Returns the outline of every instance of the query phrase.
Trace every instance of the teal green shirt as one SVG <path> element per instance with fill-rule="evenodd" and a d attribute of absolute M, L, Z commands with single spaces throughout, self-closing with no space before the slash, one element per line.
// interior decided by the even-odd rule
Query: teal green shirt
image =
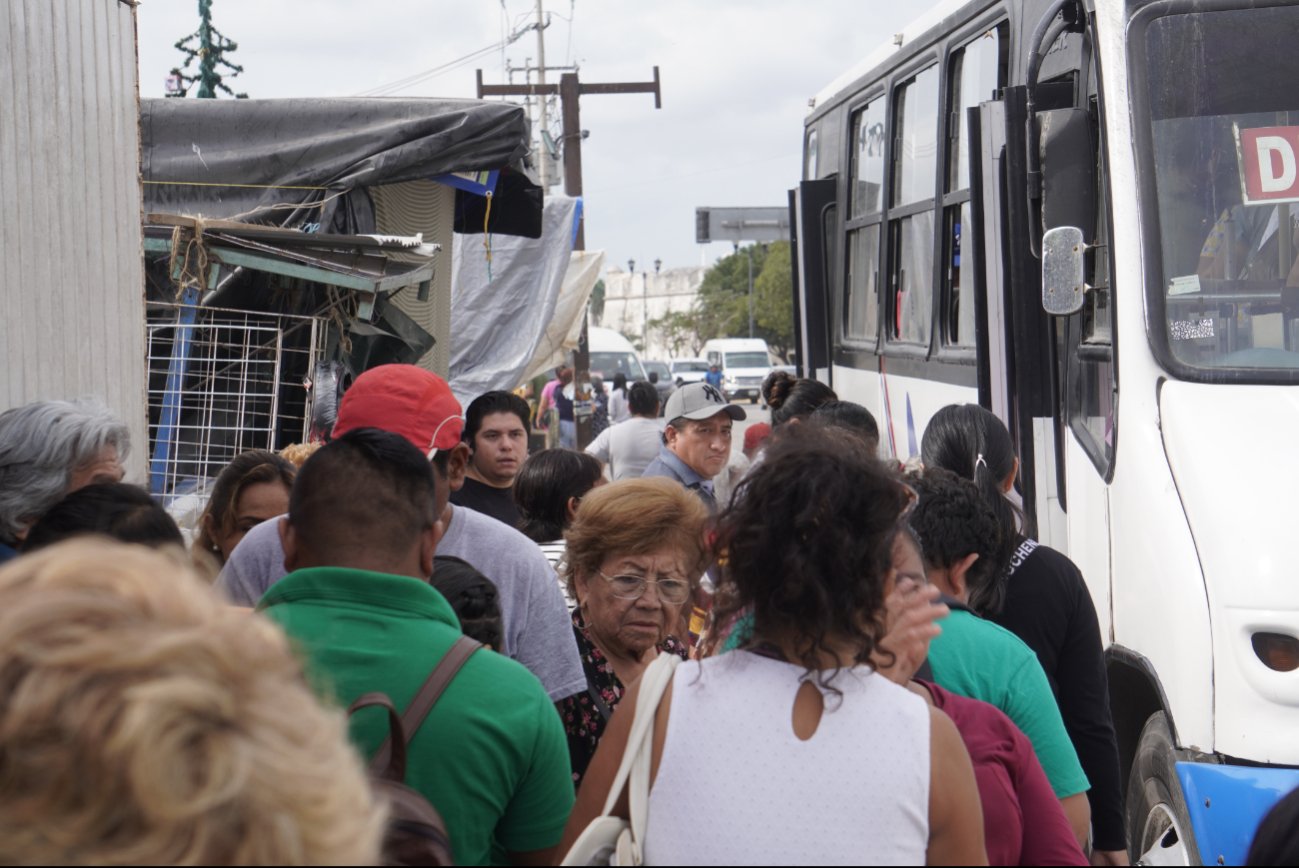
<path fill-rule="evenodd" d="M 575 800 L 566 738 L 561 719 L 538 680 L 523 665 L 484 648 L 471 656 L 411 740 L 406 783 L 429 799 L 447 824 L 457 865 L 502 864 L 506 853 L 545 849 L 558 844 Z M 461 633 L 456 615 L 444 597 L 429 584 L 412 578 L 340 568 L 314 568 L 295 571 L 271 587 L 257 608 L 282 626 L 302 651 L 309 676 L 322 694 L 345 707 L 366 691 L 387 693 L 400 713 L 406 708 L 431 671 Z M 388 733 L 387 715 L 380 709 L 366 709 L 353 717 L 351 738 L 365 756 L 372 756 Z"/>
<path fill-rule="evenodd" d="M 928 659 L 935 683 L 959 695 L 988 702 L 1003 711 L 1028 737 L 1057 797 L 1064 798 L 1087 791 L 1090 786 L 1065 727 L 1047 678 L 1034 652 L 1018 637 L 1001 627 L 965 611 L 954 609 L 940 624 L 942 633 L 931 641 Z"/>

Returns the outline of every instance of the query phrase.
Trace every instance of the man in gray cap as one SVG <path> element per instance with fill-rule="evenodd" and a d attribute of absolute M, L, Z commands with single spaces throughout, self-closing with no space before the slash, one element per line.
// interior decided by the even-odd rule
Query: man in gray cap
<path fill-rule="evenodd" d="M 744 409 L 730 404 L 716 387 L 706 383 L 691 383 L 678 389 L 668 398 L 664 414 L 668 421 L 659 455 L 645 469 L 643 477 L 663 476 L 674 479 L 697 493 L 713 512 L 718 506 L 713 491 L 713 478 L 722 471 L 730 458 L 733 422 L 746 419 Z"/>

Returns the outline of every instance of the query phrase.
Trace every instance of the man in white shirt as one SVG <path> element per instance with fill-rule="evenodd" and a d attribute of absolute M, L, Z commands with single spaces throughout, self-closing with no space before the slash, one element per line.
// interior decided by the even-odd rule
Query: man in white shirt
<path fill-rule="evenodd" d="M 654 386 L 646 382 L 637 382 L 629 387 L 628 401 L 632 417 L 606 429 L 584 451 L 607 465 L 611 479 L 615 481 L 626 478 L 640 478 L 645 468 L 659 453 L 662 442 L 663 422 L 658 417 L 659 397 Z"/>

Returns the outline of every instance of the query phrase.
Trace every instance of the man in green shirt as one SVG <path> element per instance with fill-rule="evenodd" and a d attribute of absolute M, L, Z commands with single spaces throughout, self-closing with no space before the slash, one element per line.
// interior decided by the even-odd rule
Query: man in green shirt
<path fill-rule="evenodd" d="M 301 649 L 314 684 L 343 706 L 370 690 L 387 693 L 398 709 L 405 709 L 438 661 L 461 635 L 458 620 L 445 598 L 429 585 L 448 490 L 423 453 L 400 435 L 360 428 L 324 446 L 305 464 L 296 481 L 281 532 L 289 575 L 271 587 L 257 608 L 281 625 Z M 523 665 L 484 648 L 470 657 L 411 740 L 406 783 L 427 797 L 446 821 L 457 864 L 551 864 L 574 800 L 565 736 L 561 721 L 540 682 Z M 374 708 L 357 714 L 352 723 L 352 738 L 365 755 L 372 755 L 389 732 L 386 715 Z"/>

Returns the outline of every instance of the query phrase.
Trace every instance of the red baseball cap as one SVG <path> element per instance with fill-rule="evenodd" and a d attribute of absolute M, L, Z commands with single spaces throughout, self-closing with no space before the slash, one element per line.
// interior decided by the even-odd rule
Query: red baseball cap
<path fill-rule="evenodd" d="M 751 451 L 756 448 L 761 444 L 770 436 L 772 429 L 768 423 L 758 422 L 748 427 L 745 432 L 744 437 L 743 448 L 746 452 Z"/>
<path fill-rule="evenodd" d="M 452 448 L 460 441 L 463 427 L 462 408 L 445 381 L 433 373 L 410 364 L 388 364 L 369 369 L 360 375 L 342 397 L 332 435 L 336 438 L 358 428 L 376 428 L 403 436 L 431 459 L 438 451 Z"/>

